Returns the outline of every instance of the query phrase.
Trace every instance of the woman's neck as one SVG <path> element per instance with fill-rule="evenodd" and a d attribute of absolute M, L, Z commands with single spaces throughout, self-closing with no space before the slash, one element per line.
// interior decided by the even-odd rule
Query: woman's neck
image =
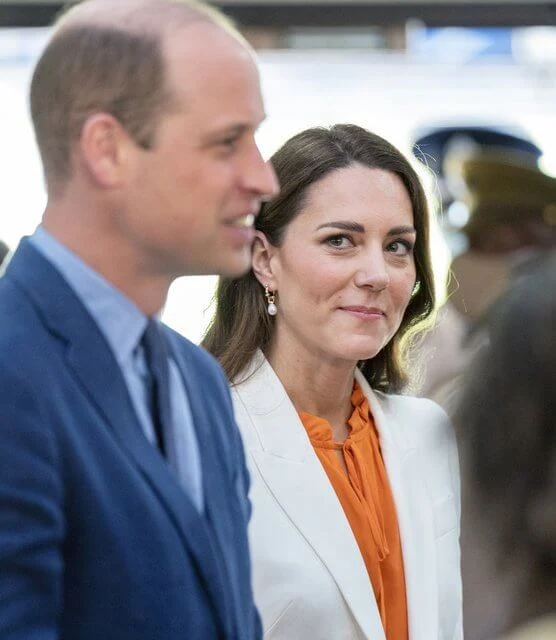
<path fill-rule="evenodd" d="M 296 410 L 315 415 L 328 421 L 333 428 L 335 439 L 346 431 L 345 425 L 352 412 L 351 398 L 356 364 L 343 361 L 327 361 L 319 354 L 314 354 L 305 349 L 279 349 L 271 347 L 265 355 L 284 387 Z"/>

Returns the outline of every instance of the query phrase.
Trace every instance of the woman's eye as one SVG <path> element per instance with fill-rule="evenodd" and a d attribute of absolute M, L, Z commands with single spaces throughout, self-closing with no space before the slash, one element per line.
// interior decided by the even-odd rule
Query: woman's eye
<path fill-rule="evenodd" d="M 396 240 L 388 245 L 387 250 L 397 255 L 403 256 L 408 255 L 412 253 L 413 247 L 412 243 L 404 240 Z"/>
<path fill-rule="evenodd" d="M 326 243 L 330 246 L 334 248 L 344 248 L 354 245 L 350 237 L 345 235 L 336 235 L 330 237 L 326 239 Z"/>

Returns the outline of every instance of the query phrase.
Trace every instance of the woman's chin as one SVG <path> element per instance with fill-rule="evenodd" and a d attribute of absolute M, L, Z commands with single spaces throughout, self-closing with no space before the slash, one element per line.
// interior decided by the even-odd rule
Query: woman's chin
<path fill-rule="evenodd" d="M 345 347 L 340 346 L 334 349 L 332 356 L 335 359 L 346 361 L 355 366 L 357 363 L 374 358 L 380 350 L 376 345 L 372 347 L 366 347 L 350 345 L 345 345 Z"/>

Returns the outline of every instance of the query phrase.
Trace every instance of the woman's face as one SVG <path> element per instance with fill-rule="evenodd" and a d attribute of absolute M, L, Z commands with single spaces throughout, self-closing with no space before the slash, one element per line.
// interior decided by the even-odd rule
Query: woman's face
<path fill-rule="evenodd" d="M 351 363 L 374 357 L 392 338 L 398 329 L 415 285 L 416 271 L 413 251 L 416 235 L 410 198 L 400 178 L 392 173 L 356 164 L 334 171 L 309 187 L 302 210 L 286 230 L 282 246 L 271 250 L 269 266 L 273 276 L 273 286 L 277 292 L 276 331 L 272 348 L 290 350 L 297 355 L 305 353 L 333 362 L 347 361 Z"/>

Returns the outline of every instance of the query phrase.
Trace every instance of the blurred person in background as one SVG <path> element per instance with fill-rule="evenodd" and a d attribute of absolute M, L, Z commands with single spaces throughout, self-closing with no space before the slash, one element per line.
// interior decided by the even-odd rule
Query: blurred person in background
<path fill-rule="evenodd" d="M 450 208 L 452 204 L 462 200 L 466 192 L 459 168 L 462 159 L 488 151 L 494 152 L 501 161 L 507 164 L 516 164 L 538 169 L 542 150 L 535 144 L 519 129 L 488 126 L 455 125 L 424 129 L 416 131 L 413 153 L 435 176 L 440 208 L 440 215 L 450 227 Z"/>
<path fill-rule="evenodd" d="M 0 267 L 8 255 L 10 250 L 8 246 L 1 240 L 0 241 Z"/>
<path fill-rule="evenodd" d="M 198 3 L 160 0 L 91 1 L 76 5 L 60 20 L 33 73 L 30 107 L 47 183 L 48 199 L 40 228 L 18 246 L 0 282 L 0 636 L 4 640 L 164 640 L 259 639 L 261 623 L 253 602 L 247 533 L 249 513 L 247 468 L 225 378 L 213 358 L 160 323 L 158 316 L 173 280 L 180 275 L 221 273 L 237 277 L 249 268 L 253 220 L 262 199 L 277 192 L 274 173 L 260 155 L 253 135 L 264 116 L 258 73 L 250 48 L 222 15 Z"/>
<path fill-rule="evenodd" d="M 239 279 L 221 278 L 216 295 L 216 313 L 203 345 L 219 358 L 232 383 L 232 395 L 252 474 L 253 517 L 250 528 L 255 598 L 262 615 L 265 637 L 286 640 L 328 640 L 339 638 L 379 640 L 452 640 L 461 638 L 461 590 L 459 566 L 459 480 L 457 454 L 451 425 L 443 411 L 431 401 L 396 395 L 407 379 L 403 363 L 407 342 L 432 313 L 435 303 L 429 242 L 429 216 L 424 191 L 409 161 L 387 141 L 353 124 L 306 130 L 290 139 L 271 159 L 281 185 L 280 196 L 264 204 L 257 220 L 251 272 Z"/>
<path fill-rule="evenodd" d="M 416 387 L 420 395 L 431 397 L 451 412 L 456 405 L 460 379 L 474 353 L 474 344 L 466 339 L 476 320 L 498 296 L 541 255 L 556 244 L 556 180 L 542 173 L 537 164 L 541 151 L 532 143 L 519 137 L 486 129 L 454 129 L 450 138 L 445 130 L 437 141 L 426 143 L 420 141 L 420 148 L 434 150 L 434 143 L 444 159 L 440 187 L 445 208 L 456 198 L 468 209 L 468 219 L 462 230 L 467 248 L 453 259 L 451 266 L 447 302 L 439 314 L 436 325 L 427 335 L 415 354 L 417 362 Z"/>
<path fill-rule="evenodd" d="M 556 635 L 556 253 L 552 252 L 493 305 L 476 330 L 486 334 L 483 347 L 475 357 L 464 379 L 464 390 L 455 417 L 462 461 L 463 506 L 462 545 L 464 588 L 464 626 L 466 640 L 553 640 Z"/>

